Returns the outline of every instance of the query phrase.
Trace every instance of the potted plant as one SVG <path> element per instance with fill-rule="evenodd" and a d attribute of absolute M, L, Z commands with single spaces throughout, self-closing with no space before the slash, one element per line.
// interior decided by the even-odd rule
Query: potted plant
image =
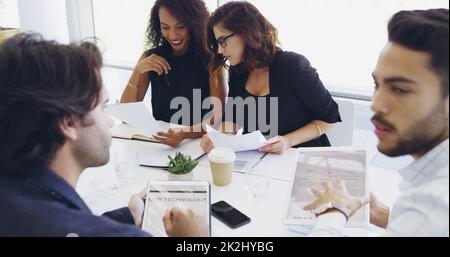
<path fill-rule="evenodd" d="M 15 35 L 20 33 L 20 30 L 15 28 L 9 28 L 1 27 L 0 25 L 0 43 L 1 43 L 5 40 Z"/>
<path fill-rule="evenodd" d="M 168 156 L 169 160 L 168 167 L 169 165 L 168 172 L 168 179 L 171 180 L 192 180 L 193 176 L 193 170 L 198 164 L 197 160 L 193 160 L 191 156 L 183 154 L 179 152 L 177 152 L 175 156 L 175 157 Z"/>

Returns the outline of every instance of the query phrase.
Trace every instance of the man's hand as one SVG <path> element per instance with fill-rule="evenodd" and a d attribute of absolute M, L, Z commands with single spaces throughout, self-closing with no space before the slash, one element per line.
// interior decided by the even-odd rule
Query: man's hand
<path fill-rule="evenodd" d="M 259 149 L 259 151 L 269 153 L 278 154 L 282 154 L 286 152 L 291 146 L 291 145 L 287 137 L 281 136 L 277 136 L 267 141 L 264 146 Z"/>
<path fill-rule="evenodd" d="M 153 136 L 154 138 L 163 144 L 173 147 L 177 147 L 185 138 L 184 133 L 181 129 L 169 129 L 166 133 L 162 132 L 160 132 L 156 135 Z"/>
<path fill-rule="evenodd" d="M 141 192 L 135 195 L 133 195 L 129 202 L 128 207 L 129 208 L 135 222 L 136 226 L 140 227 L 142 226 L 142 222 L 145 206 L 145 200 L 147 191 L 146 189 Z"/>
<path fill-rule="evenodd" d="M 387 228 L 388 224 L 390 211 L 388 206 L 385 205 L 378 200 L 373 193 L 371 193 L 370 200 L 370 223 L 376 226 L 383 228 Z"/>
<path fill-rule="evenodd" d="M 315 210 L 318 206 L 332 202 L 337 205 L 345 207 L 349 210 L 348 218 L 352 217 L 358 210 L 369 202 L 369 199 L 366 197 L 357 197 L 351 196 L 348 192 L 344 181 L 338 180 L 336 184 L 333 185 L 331 182 L 324 182 L 323 185 L 324 190 L 323 192 L 317 189 L 311 189 L 311 192 L 318 198 L 313 202 L 304 207 L 304 210 Z"/>
<path fill-rule="evenodd" d="M 175 208 L 170 211 L 167 211 L 165 216 L 164 216 L 163 220 L 167 235 L 173 237 L 209 237 L 209 230 L 206 223 L 202 219 L 202 218 L 194 213 L 191 209 L 187 210 L 183 210 Z"/>

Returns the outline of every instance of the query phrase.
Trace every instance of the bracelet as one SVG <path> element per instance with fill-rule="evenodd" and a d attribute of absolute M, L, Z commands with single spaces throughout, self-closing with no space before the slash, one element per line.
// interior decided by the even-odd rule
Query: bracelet
<path fill-rule="evenodd" d="M 133 84 L 132 84 L 129 80 L 128 85 L 133 88 L 138 89 L 138 86 L 137 86 Z"/>
<path fill-rule="evenodd" d="M 350 217 L 352 214 L 349 209 L 343 206 L 337 204 L 333 201 L 329 201 L 318 206 L 314 209 L 311 212 L 317 216 L 315 217 L 317 217 L 328 212 L 328 211 L 333 210 L 337 211 L 344 215 L 347 221 L 348 221 Z"/>

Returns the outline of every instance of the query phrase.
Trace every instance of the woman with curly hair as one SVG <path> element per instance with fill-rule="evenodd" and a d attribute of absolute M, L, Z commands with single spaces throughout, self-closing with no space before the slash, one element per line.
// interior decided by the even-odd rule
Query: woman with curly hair
<path fill-rule="evenodd" d="M 150 49 L 142 54 L 122 95 L 121 102 L 125 103 L 142 101 L 151 83 L 151 102 L 155 119 L 170 122 L 180 110 L 170 108 L 173 98 L 181 97 L 188 99 L 190 107 L 189 120 L 181 120 L 176 122 L 189 126 L 183 129 L 171 129 L 165 133 L 161 132 L 154 136 L 160 142 L 174 147 L 186 139 L 201 137 L 205 133 L 201 123 L 212 109 L 202 109 L 200 114 L 194 107 L 204 107 L 204 100 L 212 95 L 210 106 L 214 106 L 214 113 L 220 115 L 226 92 L 222 71 L 218 68 L 213 74 L 207 69 L 212 56 L 207 46 L 207 25 L 210 15 L 203 0 L 157 0 L 152 8 L 147 33 L 147 44 Z M 201 98 L 197 95 L 201 91 Z"/>
<path fill-rule="evenodd" d="M 341 122 L 338 106 L 322 83 L 316 71 L 305 57 L 297 53 L 282 51 L 278 46 L 277 30 L 252 4 L 243 1 L 227 3 L 219 8 L 212 14 L 208 27 L 208 34 L 209 46 L 215 54 L 211 64 L 212 70 L 219 70 L 229 66 L 230 70 L 229 89 L 229 96 L 225 112 L 226 117 L 232 117 L 234 123 L 243 128 L 245 134 L 260 129 L 269 139 L 259 151 L 279 154 L 283 153 L 291 147 L 304 147 L 331 146 L 325 134 L 336 122 Z M 240 108 L 235 100 L 236 106 L 229 108 L 230 100 L 237 99 L 245 99 L 245 103 L 255 103 L 257 108 Z M 214 147 L 210 139 L 205 135 L 202 141 L 202 147 L 207 153 Z M 235 111 L 236 107 L 243 111 Z M 265 118 L 265 122 L 260 122 Z"/>

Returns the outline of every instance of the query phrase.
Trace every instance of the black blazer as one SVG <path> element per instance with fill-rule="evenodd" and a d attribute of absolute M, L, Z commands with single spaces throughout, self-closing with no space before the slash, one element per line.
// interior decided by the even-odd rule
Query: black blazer
<path fill-rule="evenodd" d="M 36 169 L 30 175 L 11 178 L 0 177 L 0 236 L 17 237 L 65 237 L 69 235 L 77 235 L 81 237 L 121 237 L 150 236 L 147 233 L 135 227 L 129 208 L 124 208 L 107 213 L 102 216 L 95 216 L 76 192 L 67 182 L 53 172 L 45 169 Z"/>
<path fill-rule="evenodd" d="M 338 106 L 322 83 L 316 70 L 304 56 L 293 52 L 289 52 L 279 51 L 275 56 L 269 67 L 269 77 L 270 95 L 266 96 L 266 121 L 270 122 L 270 110 L 269 97 L 278 97 L 278 135 L 285 135 L 305 126 L 314 120 L 320 120 L 330 123 L 334 123 L 341 122 Z M 229 97 L 233 98 L 238 97 L 255 97 L 257 104 L 259 99 L 246 91 L 245 86 L 249 73 L 238 73 L 231 69 L 229 83 Z M 330 142 L 325 134 L 320 139 L 309 141 L 295 147 L 307 147 L 330 146 Z M 244 133 L 251 132 L 260 128 L 249 128 L 247 121 L 250 119 L 260 119 L 258 113 L 249 113 L 247 108 L 244 114 L 245 115 L 244 124 L 238 124 L 244 127 Z M 227 111 L 233 109 L 227 106 Z M 232 121 L 236 123 L 241 123 L 237 120 Z"/>

